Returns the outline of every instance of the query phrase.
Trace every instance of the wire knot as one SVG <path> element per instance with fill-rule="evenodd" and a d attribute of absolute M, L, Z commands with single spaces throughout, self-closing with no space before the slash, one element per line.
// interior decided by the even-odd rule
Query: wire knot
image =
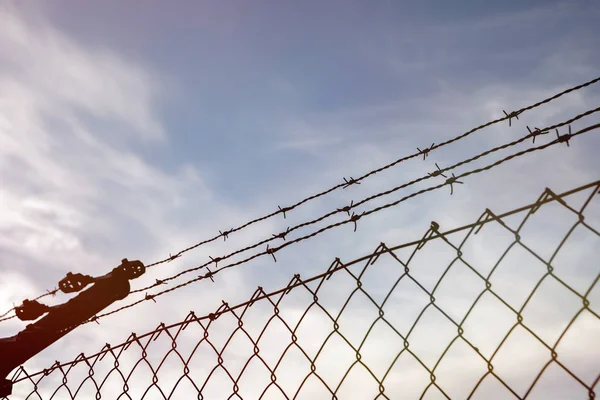
<path fill-rule="evenodd" d="M 328 280 L 330 279 L 333 274 L 333 273 L 337 271 L 338 267 L 343 267 L 344 265 L 341 261 L 339 257 L 336 257 L 335 259 L 327 270 L 326 278 L 324 279 Z"/>
<path fill-rule="evenodd" d="M 418 153 L 423 155 L 423 160 L 425 160 L 428 156 L 430 152 L 434 147 L 435 143 L 431 143 L 433 144 L 429 147 L 422 150 L 418 147 L 417 146 L 417 150 L 420 152 Z"/>
<path fill-rule="evenodd" d="M 519 119 L 518 116 L 520 113 L 519 111 L 515 111 L 508 113 L 504 110 L 503 111 L 505 115 L 505 118 L 508 118 L 509 123 L 509 127 L 512 126 L 512 118 L 516 118 L 517 120 Z"/>
<path fill-rule="evenodd" d="M 432 221 L 429 228 L 426 232 L 422 238 L 418 243 L 415 250 L 419 250 L 423 248 L 427 242 L 433 238 L 436 233 L 439 235 L 439 225 L 436 221 Z"/>
<path fill-rule="evenodd" d="M 346 179 L 344 176 L 343 180 L 344 178 L 345 183 L 343 187 L 344 189 L 354 184 L 360 184 L 360 182 L 356 179 L 352 177 L 349 178 L 351 179 Z"/>

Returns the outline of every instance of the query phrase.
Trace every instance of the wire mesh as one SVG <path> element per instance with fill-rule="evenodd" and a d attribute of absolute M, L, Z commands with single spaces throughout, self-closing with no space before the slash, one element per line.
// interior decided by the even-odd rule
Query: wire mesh
<path fill-rule="evenodd" d="M 315 399 L 482 398 L 491 399 L 558 398 L 562 399 L 595 398 L 600 378 L 600 366 L 599 265 L 600 180 L 559 195 L 548 189 L 532 204 L 498 215 L 487 209 L 476 222 L 444 232 L 435 221 L 420 240 L 392 247 L 380 244 L 372 254 L 346 263 L 337 258 L 324 273 L 305 280 L 296 274 L 285 288 L 266 294 L 260 286 L 248 301 L 231 307 L 225 302 L 213 313 L 198 318 L 192 311 L 182 322 L 167 326 L 161 323 L 154 331 L 141 335 L 134 334 L 117 346 L 106 345 L 101 351 L 30 374 L 23 366 L 13 375 L 14 393 L 10 398 L 43 399 L 164 399 L 187 398 L 210 399 Z"/>

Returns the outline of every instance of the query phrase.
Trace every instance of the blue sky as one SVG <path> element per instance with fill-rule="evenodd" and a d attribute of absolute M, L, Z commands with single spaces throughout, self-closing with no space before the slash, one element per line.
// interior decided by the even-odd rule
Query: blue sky
<path fill-rule="evenodd" d="M 416 97 L 425 98 L 439 94 L 446 85 L 466 93 L 482 85 L 527 82 L 550 62 L 583 63 L 594 65 L 596 55 L 571 47 L 573 42 L 581 43 L 581 48 L 592 48 L 597 34 L 593 2 L 517 2 L 495 6 L 488 3 L 475 2 L 457 7 L 445 2 L 404 4 L 399 2 L 384 2 L 377 6 L 345 2 L 304 2 L 300 4 L 266 2 L 259 4 L 224 4 L 185 2 L 174 8 L 154 1 L 142 9 L 135 4 L 124 5 L 108 2 L 62 6 L 46 4 L 47 12 L 57 26 L 96 49 L 112 49 L 128 59 L 139 60 L 149 70 L 158 74 L 164 90 L 156 99 L 156 114 L 169 136 L 169 148 L 159 146 L 145 150 L 145 155 L 169 170 L 186 161 L 214 172 L 210 184 L 226 193 L 234 192 L 254 196 L 259 195 L 247 181 L 260 171 L 266 181 L 282 181 L 281 171 L 268 165 L 288 163 L 293 167 L 285 172 L 291 173 L 317 163 L 302 151 L 272 152 L 274 145 L 285 140 L 289 124 L 298 119 L 326 117 L 348 110 L 380 106 Z M 372 133 L 346 131 L 343 140 L 372 141 Z M 218 171 L 237 176 L 235 188 Z M 317 133 L 326 142 L 331 133 Z M 564 60 L 551 61 L 563 52 Z M 241 161 L 222 163 L 235 158 Z"/>
<path fill-rule="evenodd" d="M 413 152 L 417 148 L 447 139 L 491 119 L 598 76 L 600 58 L 597 49 L 599 7 L 594 1 L 465 2 L 381 2 L 376 5 L 360 1 L 302 2 L 178 2 L 176 6 L 153 0 L 145 3 L 40 1 L 27 3 L 9 2 L 0 6 L 0 230 L 0 304 L 3 309 L 50 288 L 69 271 L 99 275 L 117 265 L 122 257 L 151 261 L 311 194 Z M 276 290 L 298 272 L 305 276 L 322 272 L 336 255 L 348 260 L 373 250 L 382 240 L 394 244 L 419 238 L 433 219 L 448 227 L 473 221 L 486 207 L 499 212 L 534 201 L 546 186 L 559 192 L 597 179 L 599 138 L 593 133 L 574 140 L 570 148 L 553 148 L 473 178 L 459 187 L 451 198 L 444 190 L 420 197 L 361 223 L 357 233 L 347 226 L 278 254 L 278 264 L 266 259 L 221 274 L 213 285 L 205 282 L 140 306 L 139 313 L 107 318 L 101 327 L 83 327 L 36 359 L 33 369 L 79 354 L 81 342 L 98 349 L 107 341 L 122 341 L 132 330 L 140 332 L 183 318 L 191 308 L 201 314 L 215 310 L 223 298 L 233 303 L 246 300 L 258 285 Z M 502 123 L 431 155 L 426 162 L 414 160 L 295 211 L 286 221 L 278 217 L 237 234 L 225 243 L 212 244 L 148 273 L 145 283 L 271 235 L 291 225 L 433 171 L 435 161 L 442 167 L 528 133 L 525 126 L 546 126 L 598 106 L 599 92 L 597 84 L 524 115 L 510 127 Z M 24 324 L 13 321 L 0 325 L 0 334 L 12 334 Z M 578 129 L 599 121 L 595 115 L 573 126 Z"/>

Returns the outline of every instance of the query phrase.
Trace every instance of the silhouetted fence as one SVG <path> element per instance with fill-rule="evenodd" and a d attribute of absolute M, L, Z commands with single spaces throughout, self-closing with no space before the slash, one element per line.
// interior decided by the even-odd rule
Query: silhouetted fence
<path fill-rule="evenodd" d="M 259 287 L 247 302 L 233 306 L 224 303 L 213 313 L 200 317 L 191 312 L 182 322 L 168 326 L 162 325 L 143 335 L 132 334 L 123 344 L 105 347 L 100 351 L 32 374 L 21 368 L 14 374 L 14 393 L 10 398 L 45 399 L 327 399 L 475 398 L 490 399 L 557 398 L 564 399 L 594 398 L 600 378 L 600 290 L 597 284 L 600 277 L 600 203 L 600 180 L 557 196 L 548 188 L 535 203 L 498 215 L 487 209 L 476 222 L 445 232 L 435 221 L 420 240 L 393 247 L 381 243 L 372 254 L 347 263 L 337 258 L 323 274 L 304 280 L 297 274 L 285 288 L 268 294 Z"/>

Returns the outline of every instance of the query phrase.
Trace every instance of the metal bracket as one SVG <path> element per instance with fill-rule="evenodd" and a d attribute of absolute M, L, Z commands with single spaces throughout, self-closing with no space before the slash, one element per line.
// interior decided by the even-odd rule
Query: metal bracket
<path fill-rule="evenodd" d="M 60 281 L 59 285 L 62 291 L 66 293 L 80 291 L 86 286 L 93 282 L 93 285 L 65 303 L 50 307 L 37 302 L 25 300 L 22 306 L 16 308 L 17 316 L 23 320 L 33 320 L 46 313 L 44 317 L 29 325 L 15 336 L 0 339 L 0 397 L 6 397 L 12 393 L 12 382 L 5 379 L 10 372 L 25 362 L 116 301 L 124 299 L 130 292 L 129 280 L 137 278 L 145 272 L 145 265 L 138 260 L 130 261 L 123 259 L 120 265 L 104 276 L 93 278 L 86 275 L 69 273 L 66 278 Z"/>
<path fill-rule="evenodd" d="M 29 301 L 31 300 L 24 300 L 22 305 L 15 308 L 15 313 L 20 320 L 25 321 L 34 320 L 40 317 L 44 314 L 48 312 L 51 308 L 46 305 L 42 304 L 35 300 Z"/>
<path fill-rule="evenodd" d="M 129 261 L 125 258 L 123 259 L 121 264 L 112 271 L 113 274 L 123 274 L 123 276 L 130 280 L 137 278 L 145 273 L 145 266 L 141 261 L 137 260 L 133 261 Z"/>
<path fill-rule="evenodd" d="M 78 292 L 85 288 L 88 285 L 94 282 L 94 278 L 88 275 L 84 275 L 79 273 L 74 274 L 69 272 L 66 277 L 59 281 L 58 285 L 61 291 L 66 294 L 71 293 Z"/>

